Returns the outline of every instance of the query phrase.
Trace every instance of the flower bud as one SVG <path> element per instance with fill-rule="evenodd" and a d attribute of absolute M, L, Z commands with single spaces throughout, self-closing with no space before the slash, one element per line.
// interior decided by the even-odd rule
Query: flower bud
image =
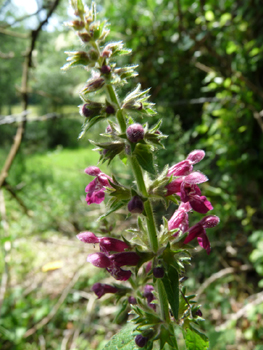
<path fill-rule="evenodd" d="M 111 67 L 108 65 L 103 65 L 100 69 L 101 73 L 104 74 L 109 74 L 111 71 Z"/>
<path fill-rule="evenodd" d="M 106 128 L 105 132 L 107 133 L 111 133 L 112 132 L 112 128 L 109 124 Z"/>
<path fill-rule="evenodd" d="M 91 290 L 97 295 L 98 299 L 99 299 L 104 295 L 107 293 L 112 293 L 114 294 L 118 292 L 118 290 L 117 288 L 107 284 L 96 283 L 92 286 Z"/>
<path fill-rule="evenodd" d="M 128 208 L 129 212 L 134 213 L 141 214 L 144 210 L 144 206 L 143 202 L 139 196 L 135 196 L 129 201 L 128 206 Z"/>
<path fill-rule="evenodd" d="M 84 28 L 84 22 L 79 20 L 75 20 L 70 23 L 68 24 L 71 26 L 76 30 L 80 30 Z"/>
<path fill-rule="evenodd" d="M 128 302 L 133 305 L 137 304 L 137 301 L 135 297 L 131 296 L 128 298 Z"/>
<path fill-rule="evenodd" d="M 126 132 L 127 137 L 130 142 L 135 143 L 143 139 L 144 137 L 144 130 L 141 124 L 136 124 L 138 123 L 130 125 L 127 129 Z"/>
<path fill-rule="evenodd" d="M 155 267 L 153 270 L 153 274 L 155 278 L 163 278 L 165 273 L 164 269 L 162 268 L 164 267 Z"/>
<path fill-rule="evenodd" d="M 82 41 L 82 42 L 86 43 L 90 41 L 92 37 L 90 34 L 85 32 L 86 33 L 80 33 L 79 31 L 78 35 L 79 37 Z"/>
<path fill-rule="evenodd" d="M 195 312 L 195 316 L 203 317 L 202 316 L 202 311 L 200 309 Z"/>
<path fill-rule="evenodd" d="M 138 347 L 142 348 L 147 344 L 148 340 L 149 339 L 145 337 L 140 334 L 135 337 L 135 342 Z"/>
<path fill-rule="evenodd" d="M 106 107 L 105 112 L 108 114 L 114 114 L 115 112 L 115 110 L 113 106 L 110 105 Z"/>

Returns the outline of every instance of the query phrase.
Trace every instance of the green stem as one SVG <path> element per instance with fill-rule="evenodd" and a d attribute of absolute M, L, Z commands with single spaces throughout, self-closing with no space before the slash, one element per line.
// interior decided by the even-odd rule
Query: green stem
<path fill-rule="evenodd" d="M 144 203 L 144 206 L 147 218 L 148 237 L 150 242 L 151 249 L 156 253 L 158 249 L 157 231 L 153 213 L 152 206 L 149 199 Z M 148 198 L 148 194 L 146 186 L 144 180 L 142 170 L 135 157 L 131 156 L 129 158 L 134 175 L 137 183 L 138 189 L 145 198 Z M 109 95 L 111 102 L 115 103 L 119 108 L 120 106 L 117 95 L 112 85 L 107 85 L 106 87 L 108 95 Z M 117 117 L 122 133 L 126 132 L 126 123 L 125 118 L 121 109 L 117 110 Z"/>
<path fill-rule="evenodd" d="M 163 320 L 169 323 L 170 317 L 169 313 L 169 309 L 168 305 L 167 296 L 162 282 L 161 279 L 157 279 L 156 283 L 158 291 L 159 297 L 160 306 L 161 316 Z"/>
<path fill-rule="evenodd" d="M 152 250 L 156 253 L 158 250 L 158 246 L 157 233 L 156 226 L 153 213 L 152 206 L 149 199 L 148 200 L 144 202 L 144 207 L 146 214 L 147 228 L 148 236 Z M 134 175 L 135 176 L 138 188 L 142 195 L 147 198 L 148 197 L 148 193 L 145 184 L 142 172 L 142 170 L 136 158 L 132 156 L 131 155 L 130 160 Z"/>

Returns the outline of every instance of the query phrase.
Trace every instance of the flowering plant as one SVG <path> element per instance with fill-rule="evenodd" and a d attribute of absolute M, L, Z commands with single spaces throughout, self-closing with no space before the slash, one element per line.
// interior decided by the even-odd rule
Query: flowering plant
<path fill-rule="evenodd" d="M 154 153 L 163 146 L 161 141 L 167 137 L 160 132 L 161 120 L 154 126 L 137 122 L 139 117 L 150 117 L 156 113 L 149 99 L 149 90 L 142 91 L 140 84 L 122 100 L 118 96 L 116 91 L 126 84 L 128 79 L 136 76 L 135 66 L 118 67 L 114 61 L 117 57 L 128 54 L 132 51 L 124 47 L 122 42 L 104 42 L 110 30 L 107 22 L 97 21 L 95 4 L 88 8 L 82 4 L 82 0 L 70 0 L 77 18 L 68 24 L 77 32 L 85 50 L 69 52 L 68 62 L 62 69 L 82 65 L 90 76 L 80 94 L 83 103 L 80 107 L 80 113 L 85 119 L 80 137 L 97 123 L 107 119 L 108 125 L 104 134 L 105 142 L 92 141 L 100 153 L 100 161 L 109 163 L 117 156 L 132 169 L 135 181 L 128 186 L 122 185 L 115 176 L 102 173 L 98 167 L 92 166 L 84 170 L 87 174 L 96 177 L 85 188 L 87 205 L 102 203 L 108 195 L 107 210 L 102 219 L 123 207 L 129 212 L 137 216 L 137 228 L 130 230 L 122 240 L 111 237 L 98 237 L 92 232 L 81 232 L 77 237 L 81 242 L 99 245 L 99 251 L 88 256 L 87 261 L 97 267 L 106 269 L 115 280 L 128 282 L 112 285 L 97 283 L 91 289 L 100 298 L 107 293 L 114 293 L 123 304 L 130 307 L 131 321 L 106 345 L 105 349 L 154 349 L 178 349 L 178 333 L 183 334 L 186 349 L 208 349 L 208 338 L 197 328 L 202 319 L 201 307 L 194 302 L 194 295 L 188 296 L 181 282 L 184 275 L 185 264 L 189 264 L 193 247 L 189 243 L 196 241 L 209 254 L 211 249 L 206 230 L 219 224 L 219 217 L 212 215 L 207 215 L 189 228 L 188 212 L 193 211 L 205 215 L 214 208 L 198 186 L 208 180 L 206 176 L 192 167 L 205 157 L 204 150 L 194 150 L 182 161 L 159 172 L 154 163 Z M 170 202 L 176 203 L 178 208 L 168 221 L 163 217 L 163 225 L 157 225 L 153 212 L 153 203 L 159 200 L 163 202 L 166 209 Z M 95 100 L 99 90 L 104 100 Z"/>

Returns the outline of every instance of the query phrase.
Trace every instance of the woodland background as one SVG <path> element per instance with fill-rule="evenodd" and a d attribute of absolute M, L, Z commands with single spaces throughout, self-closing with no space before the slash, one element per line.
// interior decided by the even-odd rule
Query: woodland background
<path fill-rule="evenodd" d="M 165 143 L 166 149 L 158 153 L 156 159 L 160 167 L 180 161 L 193 149 L 204 149 L 207 155 L 198 168 L 211 179 L 202 188 L 215 207 L 213 213 L 221 218 L 220 225 L 208 233 L 212 246 L 211 256 L 198 249 L 187 271 L 185 284 L 189 293 L 196 292 L 205 318 L 204 327 L 210 337 L 210 350 L 263 350 L 263 216 L 262 212 L 263 202 L 263 8 L 261 0 L 110 0 L 101 0 L 96 2 L 101 18 L 107 18 L 111 24 L 110 40 L 123 40 L 134 53 L 125 59 L 130 64 L 139 64 L 137 81 L 145 88 L 151 87 L 152 101 L 156 103 L 158 114 L 148 122 L 153 124 L 163 116 L 162 132 L 170 135 Z M 13 350 L 78 349 L 101 349 L 127 318 L 127 310 L 121 310 L 114 305 L 114 296 L 105 296 L 98 302 L 90 290 L 92 283 L 109 279 L 103 272 L 86 263 L 86 254 L 93 249 L 80 244 L 74 235 L 84 230 L 106 232 L 108 225 L 116 225 L 116 230 L 121 233 L 135 222 L 121 212 L 112 219 L 101 222 L 96 221 L 104 206 L 86 206 L 84 189 L 89 180 L 82 170 L 89 165 L 96 165 L 98 158 L 86 137 L 78 141 L 82 120 L 78 112 L 80 86 L 85 82 L 85 72 L 81 69 L 73 69 L 64 74 L 60 69 L 66 58 L 64 51 L 80 48 L 80 44 L 72 31 L 63 24 L 71 14 L 66 0 L 31 0 L 25 8 L 24 1 L 0 0 L 0 158 L 0 214 L 1 218 L 0 255 L 0 348 Z M 112 171 L 118 173 L 119 162 L 113 162 Z M 104 127 L 96 127 L 90 132 L 100 134 Z M 173 212 L 172 206 L 167 217 Z"/>

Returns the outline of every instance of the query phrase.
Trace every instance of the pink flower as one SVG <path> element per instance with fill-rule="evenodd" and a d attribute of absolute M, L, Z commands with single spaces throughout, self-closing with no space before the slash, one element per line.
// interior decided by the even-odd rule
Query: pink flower
<path fill-rule="evenodd" d="M 94 244 L 99 243 L 100 245 L 100 249 L 102 252 L 109 253 L 113 251 L 116 252 L 124 252 L 125 250 L 130 248 L 130 246 L 126 243 L 120 240 L 114 238 L 108 237 L 97 237 L 94 233 L 90 232 L 82 232 L 76 236 L 81 241 L 85 243 L 89 243 Z"/>
<path fill-rule="evenodd" d="M 118 280 L 125 281 L 131 277 L 131 271 L 121 269 L 122 266 L 135 266 L 139 263 L 140 257 L 134 252 L 122 252 L 110 255 L 102 252 L 91 254 L 87 257 L 87 261 L 91 263 L 96 267 L 105 268 L 114 278 Z"/>
<path fill-rule="evenodd" d="M 184 239 L 184 244 L 188 244 L 190 242 L 194 239 L 197 238 L 199 245 L 206 250 L 209 255 L 211 250 L 210 243 L 206 234 L 206 228 L 210 228 L 214 227 L 219 223 L 220 219 L 216 216 L 214 216 L 210 215 L 205 217 L 196 224 L 189 229 L 189 233 L 185 240 Z"/>
<path fill-rule="evenodd" d="M 172 166 L 168 171 L 168 176 L 174 175 L 175 176 L 182 176 L 187 175 L 191 173 L 193 169 L 193 164 L 195 164 L 199 162 L 204 158 L 205 154 L 206 153 L 202 150 L 194 150 L 188 155 L 186 159 Z"/>
<path fill-rule="evenodd" d="M 85 191 L 87 193 L 86 198 L 87 204 L 89 205 L 93 203 L 99 204 L 104 200 L 105 196 L 105 187 L 110 187 L 110 185 L 108 179 L 112 180 L 109 176 L 101 172 L 99 168 L 94 166 L 92 166 L 85 169 L 85 173 L 89 175 L 97 177 L 93 180 L 86 186 Z"/>
<path fill-rule="evenodd" d="M 169 230 L 173 230 L 177 228 L 179 228 L 182 233 L 185 233 L 189 228 L 188 214 L 186 213 L 188 212 L 192 209 L 189 203 L 188 202 L 186 203 L 181 203 L 178 209 L 178 210 L 175 211 L 173 215 L 168 222 L 168 228 Z M 174 236 L 178 236 L 179 232 L 175 232 Z"/>
<path fill-rule="evenodd" d="M 200 172 L 196 171 L 184 176 L 180 176 L 180 177 L 174 180 L 166 186 L 167 190 L 167 195 L 176 194 L 181 197 L 181 200 L 185 203 L 189 202 L 193 210 L 204 214 L 213 209 L 211 204 L 204 195 L 203 197 L 197 184 L 199 184 L 207 181 L 209 179 L 205 175 Z"/>

